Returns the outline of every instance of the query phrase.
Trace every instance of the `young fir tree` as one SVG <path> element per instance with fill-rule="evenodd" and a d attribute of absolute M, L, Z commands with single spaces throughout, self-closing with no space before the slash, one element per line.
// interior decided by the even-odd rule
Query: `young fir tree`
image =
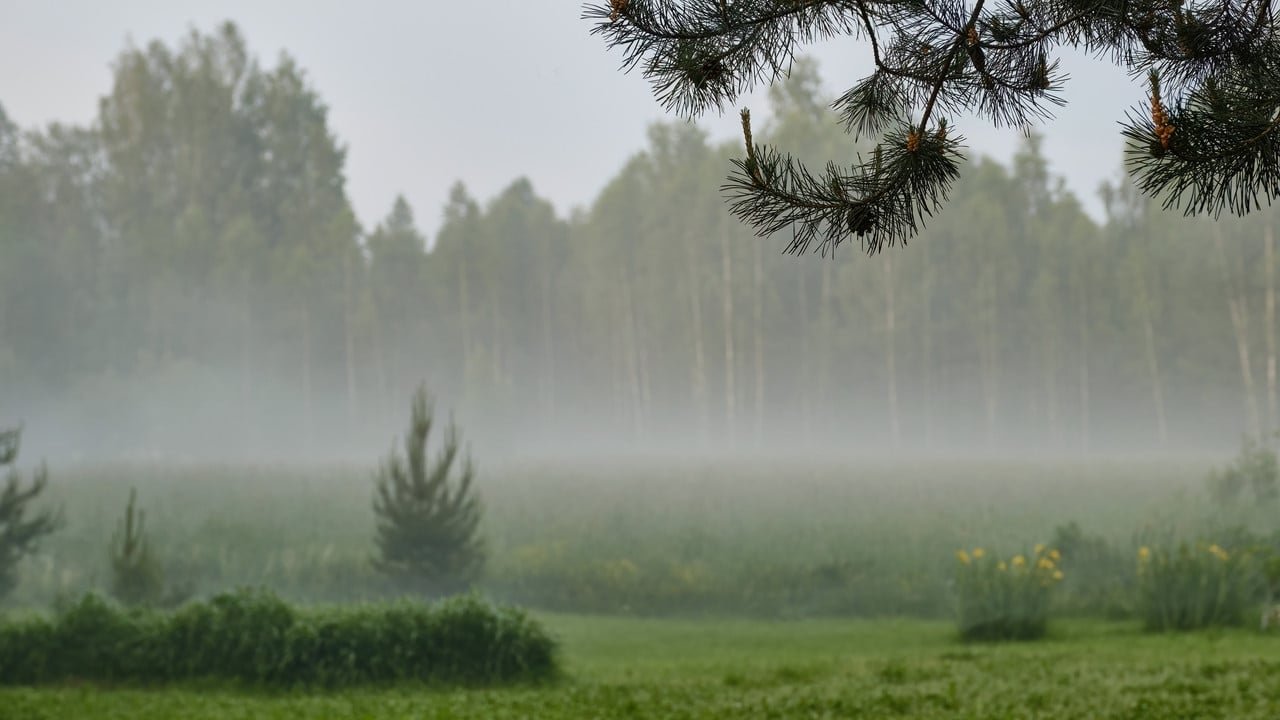
<path fill-rule="evenodd" d="M 112 578 L 110 592 L 123 605 L 148 606 L 163 603 L 164 583 L 162 568 L 152 553 L 145 529 L 145 514 L 136 508 L 136 490 L 131 488 L 125 513 L 118 523 L 111 540 L 110 555 Z"/>
<path fill-rule="evenodd" d="M 1142 191 L 1188 213 L 1243 213 L 1280 194 L 1280 40 L 1270 0 L 809 0 L 610 0 L 585 6 L 585 15 L 611 47 L 622 49 L 624 69 L 640 68 L 665 106 L 689 117 L 724 107 L 758 82 L 772 82 L 787 74 L 800 45 L 842 35 L 868 40 L 875 70 L 851 86 L 834 104 L 848 133 L 880 139 L 871 155 L 848 168 L 829 163 L 823 172 L 813 172 L 791 156 L 753 142 L 748 111 L 742 111 L 746 158 L 736 160 L 725 190 L 732 196 L 732 211 L 763 235 L 791 228 L 790 252 L 827 251 L 854 235 L 870 253 L 914 236 L 920 223 L 940 206 L 958 173 L 962 140 L 945 118 L 970 110 L 996 125 L 1025 127 L 1064 102 L 1059 94 L 1064 77 L 1054 53 L 1061 44 L 1111 59 L 1135 76 L 1146 76 L 1150 88 L 1125 122 L 1129 167 Z"/>
<path fill-rule="evenodd" d="M 20 474 L 15 467 L 20 441 L 20 430 L 0 430 L 0 468 L 9 467 L 0 496 L 0 599 L 15 588 L 17 582 L 16 571 L 18 563 L 23 557 L 33 552 L 41 538 L 55 531 L 61 525 L 60 516 L 51 510 L 32 513 L 31 505 L 46 489 L 48 477 L 47 471 L 43 466 L 34 473 L 31 484 L 24 488 Z"/>
<path fill-rule="evenodd" d="M 432 403 L 425 389 L 421 388 L 414 395 L 408 432 L 404 439 L 404 457 L 392 451 L 375 475 L 375 494 L 373 506 L 377 519 L 375 566 L 393 580 L 401 590 L 436 597 L 464 591 L 478 576 L 485 560 L 483 544 L 477 532 L 482 509 L 473 489 L 474 467 L 468 455 L 459 461 L 460 448 L 456 427 L 450 424 L 439 452 L 429 463 L 426 450 L 434 419 Z"/>

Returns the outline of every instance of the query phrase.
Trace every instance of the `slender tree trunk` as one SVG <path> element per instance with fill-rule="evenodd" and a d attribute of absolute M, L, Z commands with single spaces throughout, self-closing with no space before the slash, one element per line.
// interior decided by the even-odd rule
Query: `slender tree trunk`
<path fill-rule="evenodd" d="M 248 275 L 242 278 L 241 299 L 241 415 L 243 419 L 242 431 L 247 435 L 244 439 L 247 450 L 257 434 L 257 415 L 252 406 L 252 400 L 254 396 L 253 351 L 253 318 Z"/>
<path fill-rule="evenodd" d="M 304 422 L 305 440 L 308 451 L 314 446 L 314 419 L 312 363 L 311 311 L 308 304 L 304 302 L 302 308 L 302 380 L 304 399 Z"/>
<path fill-rule="evenodd" d="M 1146 279 L 1147 258 L 1145 251 L 1135 260 L 1135 277 L 1137 288 L 1139 309 L 1143 332 L 1145 358 L 1151 387 L 1158 441 L 1161 446 L 1166 445 L 1168 439 L 1166 414 L 1163 383 L 1155 339 L 1153 315 Z"/>
<path fill-rule="evenodd" d="M 685 245 L 688 251 L 687 272 L 686 277 L 689 295 L 694 356 L 692 371 L 692 392 L 699 433 L 699 443 L 704 446 L 708 442 L 709 428 L 709 415 L 705 344 L 702 311 L 698 242 L 687 238 Z"/>
<path fill-rule="evenodd" d="M 377 302 L 371 299 L 374 334 L 375 371 L 377 375 L 378 391 L 378 412 L 381 417 L 388 417 L 392 409 L 392 401 L 386 355 L 387 351 L 385 334 L 382 319 L 382 312 Z"/>
<path fill-rule="evenodd" d="M 1080 294 L 1079 313 L 1079 380 L 1082 453 L 1087 455 L 1090 451 L 1091 441 L 1091 419 L 1089 366 L 1090 344 L 1089 319 L 1089 298 L 1090 294 L 1087 288 L 1082 288 Z"/>
<path fill-rule="evenodd" d="M 765 389 L 765 381 L 763 343 L 763 310 L 764 280 L 761 241 L 757 238 L 753 238 L 754 253 L 753 296 L 754 351 L 755 379 L 755 413 L 754 434 L 756 447 L 761 447 L 763 440 Z"/>
<path fill-rule="evenodd" d="M 989 257 L 984 264 L 982 290 L 984 298 L 983 305 L 982 336 L 982 375 L 985 439 L 988 448 L 994 447 L 997 409 L 997 387 L 999 379 L 998 324 L 999 320 L 997 304 L 998 296 L 994 264 Z"/>
<path fill-rule="evenodd" d="M 492 368 L 492 382 L 497 386 L 505 383 L 505 365 L 503 335 L 503 317 L 496 283 L 491 283 L 489 295 L 490 322 L 490 340 Z"/>
<path fill-rule="evenodd" d="M 935 441 L 934 363 L 932 308 L 935 271 L 931 263 L 928 242 L 924 242 L 922 249 L 924 273 L 924 280 L 921 285 L 922 293 L 922 350 L 924 405 L 924 430 L 926 447 L 931 449 Z"/>
<path fill-rule="evenodd" d="M 344 356 L 347 408 L 346 419 L 349 436 L 354 426 L 357 403 L 357 395 L 354 350 L 354 340 L 352 298 L 353 290 L 351 257 L 347 254 L 344 258 L 344 294 L 343 298 L 344 308 L 343 322 L 344 340 Z"/>
<path fill-rule="evenodd" d="M 1152 383 L 1153 403 L 1156 416 L 1158 439 L 1161 446 L 1166 445 L 1168 440 L 1167 424 L 1163 384 L 1156 346 L 1152 319 L 1149 304 L 1144 302 L 1143 325 L 1144 340 L 1148 369 Z"/>
<path fill-rule="evenodd" d="M 798 300 L 801 323 L 800 353 L 799 392 L 801 399 L 801 426 L 806 440 L 813 438 L 812 406 L 813 378 L 811 327 L 807 281 L 808 269 L 802 266 L 797 269 Z"/>
<path fill-rule="evenodd" d="M 644 434 L 644 424 L 641 379 L 641 372 L 637 339 L 636 324 L 632 289 L 628 271 L 624 269 L 621 274 L 621 285 L 624 319 L 624 350 L 626 358 L 628 397 L 631 410 L 631 420 L 633 435 L 638 441 Z"/>
<path fill-rule="evenodd" d="M 897 449 L 901 444 L 901 432 L 899 414 L 899 403 L 897 383 L 896 340 L 896 329 L 894 276 L 892 266 L 892 254 L 885 254 L 882 263 L 884 278 L 885 305 L 886 361 L 888 404 L 892 446 Z"/>
<path fill-rule="evenodd" d="M 1058 373 L 1058 346 L 1056 332 L 1057 325 L 1053 321 L 1054 310 L 1051 303 L 1045 303 L 1042 307 L 1043 316 L 1041 322 L 1042 352 L 1043 359 L 1042 366 L 1046 405 L 1045 410 L 1046 422 L 1050 444 L 1055 447 L 1059 446 L 1061 437 L 1059 419 L 1057 377 Z"/>
<path fill-rule="evenodd" d="M 734 324 L 732 286 L 732 265 L 730 253 L 730 243 L 728 227 L 722 223 L 721 232 L 722 281 L 721 281 L 724 336 L 725 425 L 727 442 L 732 446 L 736 438 L 736 393 L 734 343 Z"/>
<path fill-rule="evenodd" d="M 1261 415 L 1257 400 L 1249 347 L 1247 311 L 1242 295 L 1237 290 L 1229 275 L 1221 229 L 1214 223 L 1213 232 L 1223 284 L 1227 292 L 1228 308 L 1235 336 L 1245 395 L 1246 407 L 1251 433 L 1258 437 L 1261 433 Z"/>
<path fill-rule="evenodd" d="M 1277 383 L 1275 317 L 1274 248 L 1275 242 L 1272 216 L 1268 215 L 1265 221 L 1264 238 L 1265 306 L 1264 310 L 1265 338 L 1267 356 L 1266 363 L 1267 403 L 1267 421 L 1265 432 L 1269 444 L 1272 433 L 1277 429 Z"/>
<path fill-rule="evenodd" d="M 459 316 L 461 325 L 462 341 L 461 355 L 464 385 L 464 389 L 469 389 L 467 381 L 471 376 L 473 359 L 473 336 L 471 324 L 471 304 L 469 294 L 469 271 L 465 244 L 459 251 L 458 288 Z M 385 387 L 385 373 L 383 381 Z"/>
<path fill-rule="evenodd" d="M 548 423 L 554 423 L 556 415 L 556 392 L 555 355 L 552 328 L 552 282 L 550 265 L 544 267 L 542 295 L 542 322 L 543 370 L 541 374 L 541 385 L 543 393 L 542 401 L 544 416 Z M 550 258 L 544 258 L 544 263 L 548 262 Z M 549 249 L 543 251 L 549 253 Z"/>
<path fill-rule="evenodd" d="M 615 421 L 621 425 L 631 428 L 630 389 L 628 366 L 630 358 L 625 340 L 626 329 L 626 315 L 620 293 L 615 293 L 611 295 L 612 300 L 610 321 L 607 326 L 611 350 L 611 384 Z"/>
<path fill-rule="evenodd" d="M 818 371 L 816 397 L 821 400 L 829 397 L 828 385 L 833 348 L 834 327 L 832 265 L 836 260 L 824 258 L 822 263 L 820 291 L 819 326 L 821 335 L 818 345 Z M 829 414 L 831 405 L 827 404 L 827 411 Z M 823 437 L 824 442 L 830 439 Z"/>

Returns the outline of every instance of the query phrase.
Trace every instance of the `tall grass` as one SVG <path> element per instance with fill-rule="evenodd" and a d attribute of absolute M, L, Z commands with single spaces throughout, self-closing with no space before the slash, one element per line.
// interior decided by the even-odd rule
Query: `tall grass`
<path fill-rule="evenodd" d="M 217 596 L 207 602 L 189 604 L 171 613 L 149 610 L 126 610 L 91 593 L 48 617 L 30 617 L 0 624 L 0 684 L 35 684 L 76 680 L 138 684 L 205 679 L 234 681 L 261 687 L 325 686 L 331 687 L 411 681 L 439 684 L 486 684 L 547 679 L 556 673 L 556 644 L 540 626 L 518 610 L 495 608 L 472 597 L 461 597 L 433 606 L 411 602 L 324 610 L 300 610 L 265 591 L 241 591 Z"/>
<path fill-rule="evenodd" d="M 1238 626 L 1244 624 L 1249 610 L 1253 609 L 1262 595 L 1263 583 L 1259 566 L 1250 552 L 1242 548 L 1229 550 L 1215 543 L 1203 541 L 1194 543 L 1184 542 L 1152 546 L 1144 545 L 1138 551 L 1137 563 L 1139 612 L 1146 628 L 1154 631 L 1191 630 L 1217 626 Z"/>
<path fill-rule="evenodd" d="M 772 617 L 905 615 L 942 618 L 952 615 L 952 549 L 979 545 L 1020 548 L 1047 539 L 1043 530 L 1077 519 L 1093 538 L 1126 544 L 1144 518 L 1185 530 L 1199 527 L 1204 503 L 1178 499 L 1179 488 L 1200 494 L 1208 465 L 1129 463 L 1062 464 L 968 462 L 852 465 L 768 462 L 601 463 L 492 466 L 476 484 L 488 510 L 481 526 L 491 558 L 479 587 L 486 596 L 533 608 L 579 612 L 645 614 L 730 614 Z M 105 588 L 109 577 L 105 544 L 115 527 L 120 501 L 132 486 L 147 500 L 149 534 L 169 580 L 204 597 L 229 587 L 266 585 L 291 601 L 331 603 L 380 600 L 395 594 L 371 568 L 374 528 L 368 467 L 296 467 L 136 466 L 61 469 L 51 491 L 66 510 L 67 526 L 45 544 L 43 554 L 24 565 L 12 605 L 40 608 L 61 594 Z M 1061 588 L 1064 602 L 1074 590 L 1069 582 Z M 1128 555 L 1124 572 L 1133 577 Z"/>

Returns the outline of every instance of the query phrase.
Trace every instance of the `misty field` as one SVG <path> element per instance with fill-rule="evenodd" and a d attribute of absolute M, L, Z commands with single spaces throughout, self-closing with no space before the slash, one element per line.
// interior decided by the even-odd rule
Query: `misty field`
<path fill-rule="evenodd" d="M 259 693 L 204 687 L 161 689 L 119 689 L 80 687 L 0 690 L 0 717 L 33 720 L 61 718 L 316 718 L 352 719 L 545 717 L 730 718 L 914 717 L 919 718 L 1109 718 L 1133 720 L 1176 718 L 1271 719 L 1280 714 L 1280 659 L 1275 640 L 1245 630 L 1185 635 L 1146 635 L 1133 624 L 1064 621 L 1047 641 L 1012 645 L 959 645 L 947 623 L 910 620 L 709 621 L 630 619 L 551 615 L 542 618 L 563 643 L 568 679 L 551 685 L 493 689 L 444 690 L 402 687 L 336 692 Z"/>
<path fill-rule="evenodd" d="M 1138 603 L 1139 548 L 1164 537 L 1229 543 L 1233 532 L 1274 532 L 1274 505 L 1219 505 L 1205 489 L 1211 461 L 821 463 L 773 460 L 640 462 L 483 465 L 478 483 L 486 508 L 483 529 L 489 560 L 479 591 L 485 597 L 530 608 L 559 644 L 560 678 L 549 683 L 467 689 L 376 683 L 342 691 L 306 687 L 274 692 L 222 681 L 152 684 L 70 683 L 0 689 L 0 718 L 187 718 L 652 717 L 1191 718 L 1275 718 L 1280 711 L 1280 633 L 1260 634 L 1253 604 L 1247 625 L 1182 633 L 1146 633 Z M 67 522 L 25 566 L 7 611 L 19 618 L 106 583 L 107 543 L 133 487 L 169 582 L 196 599 L 239 586 L 265 586 L 301 607 L 347 606 L 394 597 L 371 565 L 373 522 L 369 470 L 356 467 L 117 466 L 60 469 L 49 487 Z M 1061 562 L 1068 575 L 1054 591 L 1047 636 L 1033 643 L 964 643 L 955 624 L 958 549 L 1008 555 L 1055 541 L 1073 545 Z"/>
<path fill-rule="evenodd" d="M 478 487 L 487 508 L 482 529 L 490 557 L 480 589 L 488 596 L 541 610 L 636 615 L 726 615 L 777 618 L 832 616 L 948 618 L 953 610 L 950 584 L 956 548 L 979 546 L 1008 552 L 1053 541 L 1057 526 L 1075 521 L 1084 533 L 1106 539 L 1129 562 L 1145 527 L 1189 536 L 1242 521 L 1222 514 L 1204 499 L 1203 478 L 1209 462 L 1128 463 L 934 462 L 854 465 L 769 461 L 481 466 Z M 27 563 L 10 605 L 37 606 L 106 583 L 108 542 L 133 486 L 169 581 L 196 595 L 265 584 L 292 601 L 331 603 L 382 598 L 388 592 L 370 563 L 374 525 L 369 471 L 364 468 L 154 466 L 60 469 L 50 486 L 51 499 L 65 510 L 66 527 L 47 541 L 43 554 Z"/>

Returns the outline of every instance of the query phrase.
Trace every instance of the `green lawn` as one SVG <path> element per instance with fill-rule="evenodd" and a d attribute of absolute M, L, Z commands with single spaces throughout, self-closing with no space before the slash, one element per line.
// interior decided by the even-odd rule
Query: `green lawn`
<path fill-rule="evenodd" d="M 949 624 L 917 621 L 810 621 L 796 622 L 644 620 L 551 615 L 543 618 L 562 640 L 567 679 L 550 687 L 432 691 L 418 688 L 279 694 L 189 688 L 148 690 L 75 687 L 0 690 L 0 718 L 172 719 L 235 718 L 808 718 L 839 717 L 864 718 L 1217 718 L 1273 720 L 1280 716 L 1280 637 L 1239 630 L 1178 636 L 1144 636 L 1132 625 L 1062 622 L 1053 627 L 1049 640 L 1026 645 L 968 646 L 957 643 Z"/>

